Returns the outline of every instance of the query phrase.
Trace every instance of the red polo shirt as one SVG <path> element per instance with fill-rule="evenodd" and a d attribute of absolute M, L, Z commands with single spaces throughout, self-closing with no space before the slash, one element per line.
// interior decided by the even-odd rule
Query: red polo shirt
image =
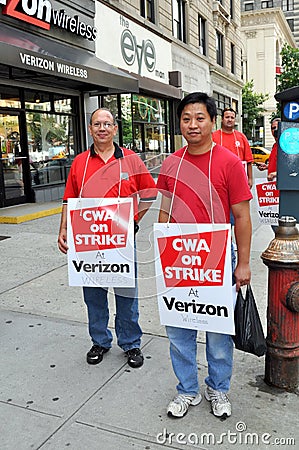
<path fill-rule="evenodd" d="M 102 198 L 133 197 L 134 211 L 134 215 L 135 221 L 138 217 L 138 200 L 144 202 L 151 202 L 155 200 L 157 193 L 156 184 L 142 160 L 137 154 L 130 150 L 120 147 L 114 143 L 115 149 L 114 153 L 108 161 L 104 162 L 102 158 L 94 152 L 93 145 L 86 151 L 76 156 L 72 164 L 67 181 L 62 203 L 67 203 L 67 198 L 78 198 L 79 196 L 87 198 Z"/>

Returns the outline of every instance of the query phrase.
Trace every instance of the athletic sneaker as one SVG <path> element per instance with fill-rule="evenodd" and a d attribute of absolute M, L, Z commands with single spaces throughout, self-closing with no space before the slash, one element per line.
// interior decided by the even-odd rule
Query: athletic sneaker
<path fill-rule="evenodd" d="M 128 363 L 130 367 L 134 368 L 138 368 L 142 366 L 144 361 L 144 358 L 142 353 L 140 349 L 138 348 L 134 348 L 125 352 L 128 357 Z"/>
<path fill-rule="evenodd" d="M 211 401 L 211 407 L 213 414 L 217 417 L 223 418 L 224 419 L 230 416 L 231 416 L 231 404 L 227 395 L 227 394 L 224 393 L 213 389 L 209 386 L 207 386 L 205 392 L 205 397 L 210 403 Z"/>
<path fill-rule="evenodd" d="M 92 346 L 92 347 L 86 355 L 87 363 L 90 364 L 94 365 L 100 363 L 103 359 L 103 355 L 109 351 L 109 348 L 105 348 L 96 344 Z"/>
<path fill-rule="evenodd" d="M 173 417 L 178 418 L 184 417 L 187 413 L 190 405 L 194 406 L 198 405 L 201 401 L 202 397 L 200 393 L 199 393 L 195 396 L 194 396 L 183 394 L 178 394 L 169 404 L 167 409 L 167 413 L 169 417 Z"/>

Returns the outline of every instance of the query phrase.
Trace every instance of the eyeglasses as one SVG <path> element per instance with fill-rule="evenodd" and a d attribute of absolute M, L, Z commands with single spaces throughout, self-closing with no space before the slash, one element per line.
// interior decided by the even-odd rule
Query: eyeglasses
<path fill-rule="evenodd" d="M 92 124 L 92 127 L 98 128 L 102 126 L 102 124 L 105 129 L 109 129 L 113 127 L 114 125 L 114 123 L 108 122 L 94 122 L 96 123 Z"/>

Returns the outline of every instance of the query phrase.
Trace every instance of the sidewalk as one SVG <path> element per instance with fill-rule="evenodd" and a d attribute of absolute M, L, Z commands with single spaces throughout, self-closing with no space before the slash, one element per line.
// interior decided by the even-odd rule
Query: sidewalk
<path fill-rule="evenodd" d="M 57 213 L 60 203 L 49 205 L 29 205 L 0 212 L 0 216 L 13 218 L 41 214 L 38 219 L 6 223 L 0 222 L 2 273 L 0 280 L 1 366 L 0 412 L 1 424 L 1 450 L 71 449 L 76 450 L 143 450 L 199 448 L 243 449 L 276 447 L 299 448 L 298 418 L 298 396 L 266 385 L 263 380 L 265 360 L 236 350 L 234 372 L 230 397 L 233 407 L 233 415 L 223 422 L 212 416 L 208 402 L 203 400 L 199 406 L 191 408 L 183 419 L 175 420 L 166 417 L 166 406 L 175 393 L 176 380 L 171 367 L 168 344 L 164 329 L 160 324 L 155 295 L 155 286 L 151 237 L 151 223 L 156 220 L 158 205 L 154 205 L 143 221 L 137 242 L 138 252 L 140 307 L 140 322 L 144 332 L 143 347 L 145 362 L 142 368 L 133 370 L 126 363 L 126 359 L 116 343 L 100 365 L 92 366 L 86 365 L 85 356 L 90 346 L 85 309 L 80 288 L 68 286 L 66 257 L 59 253 L 56 243 L 60 217 Z M 252 272 L 252 284 L 263 324 L 266 329 L 267 269 L 259 258 L 273 237 L 272 229 L 254 224 L 251 262 Z M 205 356 L 204 333 L 199 333 L 198 369 L 202 389 L 207 371 Z M 111 301 L 111 315 L 113 319 L 114 305 Z M 51 209 L 51 215 L 42 215 Z"/>

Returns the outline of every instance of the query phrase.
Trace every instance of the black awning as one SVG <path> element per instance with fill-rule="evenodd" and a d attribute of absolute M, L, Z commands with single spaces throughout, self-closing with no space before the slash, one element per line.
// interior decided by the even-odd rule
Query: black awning
<path fill-rule="evenodd" d="M 28 73 L 28 81 L 46 84 L 55 80 L 56 85 L 87 91 L 94 90 L 128 92 L 138 92 L 138 81 L 133 77 L 119 69 L 106 63 L 98 58 L 89 51 L 68 46 L 46 38 L 28 33 L 11 27 L 5 24 L 1 23 L 0 34 L 0 64 L 7 65 L 13 68 L 20 69 L 20 79 L 26 82 L 26 73 Z M 18 80 L 18 70 L 13 77 Z"/>

